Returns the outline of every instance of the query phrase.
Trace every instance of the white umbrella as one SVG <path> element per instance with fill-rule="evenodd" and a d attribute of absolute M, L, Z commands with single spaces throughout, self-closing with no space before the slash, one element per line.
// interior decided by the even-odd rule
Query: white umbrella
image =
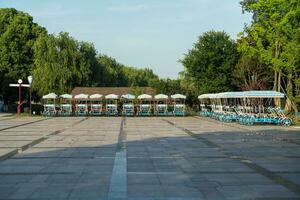
<path fill-rule="evenodd" d="M 88 95 L 86 94 L 78 94 L 77 96 L 76 94 L 74 98 L 77 99 L 87 99 L 88 97 Z"/>
<path fill-rule="evenodd" d="M 155 95 L 154 98 L 157 99 L 168 99 L 168 96 L 164 94 L 157 94 L 159 95 Z"/>
<path fill-rule="evenodd" d="M 56 99 L 57 97 L 58 96 L 54 93 L 50 93 L 48 94 L 43 96 L 42 98 L 45 99 Z"/>
<path fill-rule="evenodd" d="M 108 94 L 110 95 L 106 95 L 105 98 L 106 99 L 118 99 L 119 98 L 118 95 L 114 94 Z"/>
<path fill-rule="evenodd" d="M 186 96 L 181 94 L 175 94 L 170 96 L 172 97 L 170 98 L 175 99 L 186 99 Z"/>
<path fill-rule="evenodd" d="M 122 98 L 126 99 L 130 99 L 131 100 L 135 99 L 135 95 L 129 94 L 125 94 L 121 96 Z"/>
<path fill-rule="evenodd" d="M 143 94 L 141 95 L 140 95 L 136 98 L 141 99 L 152 99 L 152 96 L 147 94 Z"/>
<path fill-rule="evenodd" d="M 99 94 L 92 94 L 92 96 L 91 94 L 89 98 L 94 99 L 101 99 L 103 95 Z"/>
<path fill-rule="evenodd" d="M 62 98 L 67 99 L 72 99 L 72 95 L 68 94 L 64 94 L 59 96 Z"/>

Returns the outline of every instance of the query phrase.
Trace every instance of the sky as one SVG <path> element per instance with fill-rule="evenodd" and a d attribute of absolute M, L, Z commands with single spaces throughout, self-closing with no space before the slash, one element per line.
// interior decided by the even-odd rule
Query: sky
<path fill-rule="evenodd" d="M 126 65 L 141 68 L 147 67 L 151 69 L 162 78 L 177 78 L 179 72 L 184 69 L 181 63 L 179 62 L 193 45 L 201 34 L 207 31 L 214 30 L 227 32 L 233 40 L 237 38 L 237 34 L 243 30 L 243 27 L 251 22 L 251 16 L 248 14 L 243 14 L 238 0 L 0 0 L 0 8 L 12 7 L 28 13 L 33 17 L 35 22 L 47 29 L 49 33 L 69 32 L 71 36 L 80 41 L 86 41 L 94 43 L 98 53 L 106 54 L 114 58 L 119 62 Z"/>

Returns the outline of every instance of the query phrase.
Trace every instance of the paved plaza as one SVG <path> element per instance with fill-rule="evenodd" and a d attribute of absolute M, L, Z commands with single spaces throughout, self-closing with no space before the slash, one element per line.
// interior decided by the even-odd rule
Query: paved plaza
<path fill-rule="evenodd" d="M 84 200 L 121 199 L 144 200 L 225 200 L 276 199 L 280 200 L 291 199 L 300 199 L 300 129 L 275 126 L 242 126 L 234 123 L 226 124 L 207 118 L 193 117 L 159 117 L 139 118 L 105 117 L 25 118 L 16 118 L 12 116 L 0 116 L 0 199 L 33 199 L 37 200 L 50 199 L 56 200 L 65 199 Z"/>

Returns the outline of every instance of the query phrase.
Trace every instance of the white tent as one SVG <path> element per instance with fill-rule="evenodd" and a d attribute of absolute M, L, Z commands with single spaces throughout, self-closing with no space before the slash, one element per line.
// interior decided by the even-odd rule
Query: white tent
<path fill-rule="evenodd" d="M 87 99 L 88 97 L 88 95 L 86 94 L 77 94 L 79 95 L 75 95 L 74 98 L 77 99 Z"/>
<path fill-rule="evenodd" d="M 198 95 L 198 99 L 206 99 L 204 98 L 216 99 L 235 98 L 284 98 L 284 94 L 276 91 L 268 90 L 259 90 L 257 91 L 251 91 L 233 92 L 226 92 L 210 94 L 203 94 L 199 96 Z"/>
<path fill-rule="evenodd" d="M 72 99 L 72 95 L 68 94 L 64 94 L 59 96 L 62 98 L 67 99 Z"/>
<path fill-rule="evenodd" d="M 157 99 L 168 99 L 168 96 L 164 94 L 157 94 L 159 95 L 155 95 L 154 98 Z"/>
<path fill-rule="evenodd" d="M 54 93 L 50 93 L 48 94 L 43 96 L 42 98 L 45 99 L 56 99 L 57 97 L 58 96 Z"/>
<path fill-rule="evenodd" d="M 114 94 L 109 94 L 105 96 L 105 99 L 118 99 L 119 98 L 118 95 Z"/>
<path fill-rule="evenodd" d="M 135 99 L 135 95 L 129 94 L 123 94 L 121 97 L 125 99 L 127 99 L 131 100 Z"/>
<path fill-rule="evenodd" d="M 103 95 L 99 94 L 92 94 L 92 96 L 91 94 L 89 98 L 92 99 L 101 99 Z"/>
<path fill-rule="evenodd" d="M 284 98 L 285 95 L 282 93 L 276 91 L 268 90 L 270 91 L 264 90 L 260 90 L 262 91 L 245 91 L 244 93 L 244 97 L 251 98 Z"/>
<path fill-rule="evenodd" d="M 170 98 L 175 99 L 186 99 L 186 96 L 181 94 L 175 94 L 170 96 L 172 97 Z"/>
<path fill-rule="evenodd" d="M 152 99 L 152 96 L 147 94 L 143 94 L 141 95 L 140 95 L 136 98 L 141 99 Z"/>

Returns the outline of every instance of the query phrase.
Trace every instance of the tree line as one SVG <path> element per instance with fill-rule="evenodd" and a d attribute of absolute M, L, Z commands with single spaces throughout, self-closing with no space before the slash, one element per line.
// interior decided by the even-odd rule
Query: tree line
<path fill-rule="evenodd" d="M 197 95 L 205 93 L 241 90 L 255 90 L 270 89 L 283 92 L 287 95 L 286 109 L 297 111 L 300 101 L 300 6 L 299 0 L 244 0 L 240 2 L 242 11 L 253 14 L 252 21 L 238 35 L 235 41 L 224 31 L 209 31 L 201 34 L 191 49 L 179 60 L 185 68 L 179 73 L 179 79 L 161 79 L 149 68 L 139 69 L 118 63 L 115 59 L 103 54 L 98 53 L 92 43 L 74 40 L 68 33 L 63 32 L 56 35 L 48 33 L 46 29 L 33 22 L 33 18 L 29 14 L 13 9 L 0 9 L 0 93 L 6 95 L 10 94 L 9 83 L 15 82 L 19 78 L 25 79 L 29 75 L 34 75 L 33 89 L 40 96 L 49 92 L 63 93 L 69 92 L 76 86 L 129 86 L 133 87 L 148 86 L 155 88 L 157 92 L 167 94 L 182 93 L 188 96 L 187 102 L 192 105 L 197 103 Z"/>
<path fill-rule="evenodd" d="M 226 32 L 210 31 L 201 35 L 198 40 L 181 61 L 185 68 L 181 75 L 181 86 L 191 93 L 195 92 L 194 97 L 198 94 L 204 93 L 228 91 L 233 90 L 260 90 L 265 89 L 283 92 L 287 95 L 287 99 L 285 103 L 286 110 L 297 112 L 300 101 L 300 0 L 244 0 L 240 2 L 243 12 L 247 12 L 253 15 L 251 24 L 247 25 L 239 35 L 237 40 L 232 40 Z"/>
<path fill-rule="evenodd" d="M 158 76 L 149 68 L 140 69 L 118 63 L 115 59 L 106 55 L 97 53 L 96 49 L 92 43 L 77 41 L 66 32 L 62 32 L 57 35 L 49 34 L 46 29 L 33 22 L 33 18 L 28 14 L 11 8 L 0 9 L 0 95 L 9 96 L 16 92 L 7 86 L 11 83 L 16 83 L 18 79 L 26 80 L 27 76 L 33 75 L 34 79 L 32 85 L 32 89 L 36 92 L 39 97 L 49 92 L 55 92 L 59 94 L 70 92 L 75 86 L 133 86 L 131 87 L 156 85 L 160 80 Z"/>

